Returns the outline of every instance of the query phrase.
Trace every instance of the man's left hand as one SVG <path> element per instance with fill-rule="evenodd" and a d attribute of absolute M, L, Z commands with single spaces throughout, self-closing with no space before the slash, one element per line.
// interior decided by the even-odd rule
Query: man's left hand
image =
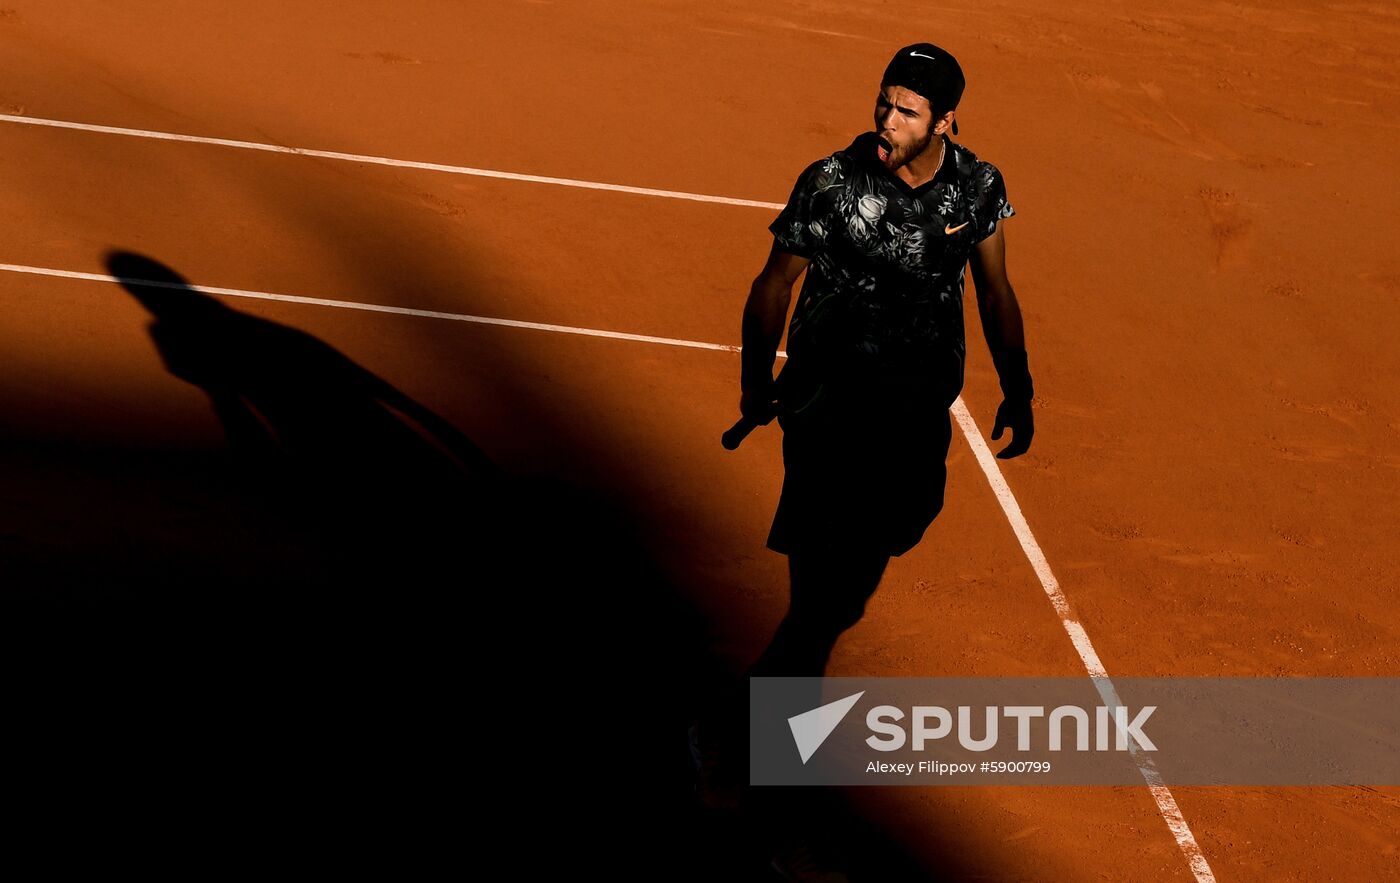
<path fill-rule="evenodd" d="M 1028 449 L 1034 433 L 1034 422 L 1030 401 L 1005 399 L 999 407 L 996 415 L 994 428 L 990 438 L 994 441 L 1000 440 L 1004 428 L 1012 430 L 1013 437 L 1010 443 L 995 455 L 1000 459 L 1009 459 L 1025 453 Z"/>

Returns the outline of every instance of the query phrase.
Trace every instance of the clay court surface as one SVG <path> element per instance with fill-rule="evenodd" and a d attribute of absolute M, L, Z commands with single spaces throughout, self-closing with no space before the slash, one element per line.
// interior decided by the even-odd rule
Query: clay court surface
<path fill-rule="evenodd" d="M 433 621 L 434 683 L 463 708 L 483 683 L 498 700 L 527 704 L 548 693 L 586 716 L 595 763 L 488 791 L 498 821 L 535 835 L 526 871 L 577 864 L 617 878 L 688 879 L 706 846 L 690 831 L 684 734 L 689 692 L 707 673 L 743 670 L 786 609 L 786 560 L 762 547 L 783 477 L 776 423 L 727 453 L 718 437 L 737 417 L 741 307 L 772 242 L 766 226 L 783 203 L 799 171 L 869 127 L 879 75 L 894 48 L 923 39 L 948 47 L 968 72 L 958 140 L 1001 168 L 1016 216 L 1003 223 L 1037 391 L 1035 443 L 1025 456 L 995 463 L 1096 655 L 1111 676 L 1400 676 L 1395 499 L 1400 492 L 1400 265 L 1395 252 L 1400 120 L 1400 12 L 1388 3 L 850 3 L 508 2 L 8 2 L 0 12 L 0 300 L 6 316 L 0 336 L 0 554 L 9 596 L 178 610 L 206 604 L 270 619 L 286 609 L 383 609 L 406 648 L 417 611 Z M 1185 836 L 1147 787 L 860 788 L 854 812 L 933 880 L 1400 880 L 1400 789 L 1172 787 Z M 1071 640 L 969 440 L 955 425 L 946 507 L 917 549 L 893 562 L 863 621 L 840 640 L 828 675 L 1087 676 L 1081 645 Z M 161 316 L 104 276 L 114 249 L 157 261 L 227 308 L 211 326 Z M 966 410 L 986 439 L 999 398 L 968 278 Z M 504 556 L 470 488 L 492 469 L 518 490 Z M 463 743 L 462 765 L 498 755 L 489 728 Z M 431 448 L 455 478 L 394 465 Z M 722 198 L 708 201 L 585 186 L 595 183 Z M 461 479 L 453 521 L 432 514 Z M 545 858 L 555 838 L 582 852 Z"/>

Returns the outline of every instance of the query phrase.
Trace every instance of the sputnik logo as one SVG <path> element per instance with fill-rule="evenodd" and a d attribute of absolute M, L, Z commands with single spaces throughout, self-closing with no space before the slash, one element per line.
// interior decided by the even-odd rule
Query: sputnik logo
<path fill-rule="evenodd" d="M 865 690 L 789 718 L 788 723 L 802 761 L 804 765 L 840 723 L 863 695 Z"/>

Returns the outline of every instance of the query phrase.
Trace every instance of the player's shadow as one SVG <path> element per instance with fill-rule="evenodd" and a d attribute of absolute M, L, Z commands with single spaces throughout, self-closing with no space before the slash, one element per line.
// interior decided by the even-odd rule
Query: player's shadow
<path fill-rule="evenodd" d="M 452 424 L 312 334 L 239 311 L 195 289 L 168 266 L 138 254 L 117 250 L 106 255 L 107 270 L 154 318 L 148 330 L 169 373 L 204 390 L 226 433 L 243 490 L 260 493 L 265 515 L 275 518 L 286 535 L 269 549 L 228 548 L 228 556 L 269 556 L 255 586 L 280 591 L 280 604 L 333 594 L 339 602 L 411 596 L 441 582 L 445 566 L 461 577 L 480 564 L 472 556 L 499 547 L 491 539 L 506 527 L 498 513 L 504 477 L 483 451 Z"/>

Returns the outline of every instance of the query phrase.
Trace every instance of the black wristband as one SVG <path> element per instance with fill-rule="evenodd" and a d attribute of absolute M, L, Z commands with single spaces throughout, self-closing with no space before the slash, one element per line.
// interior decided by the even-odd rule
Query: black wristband
<path fill-rule="evenodd" d="M 1032 380 L 1027 363 L 1027 354 L 1024 348 L 993 350 L 992 357 L 998 374 L 1003 395 L 1008 400 L 1029 402 L 1034 396 Z"/>
<path fill-rule="evenodd" d="M 753 354 L 746 352 L 741 355 L 741 388 L 745 390 L 753 389 L 762 390 L 770 388 L 774 382 L 773 367 L 775 360 L 775 355 L 770 355 L 764 364 Z"/>

